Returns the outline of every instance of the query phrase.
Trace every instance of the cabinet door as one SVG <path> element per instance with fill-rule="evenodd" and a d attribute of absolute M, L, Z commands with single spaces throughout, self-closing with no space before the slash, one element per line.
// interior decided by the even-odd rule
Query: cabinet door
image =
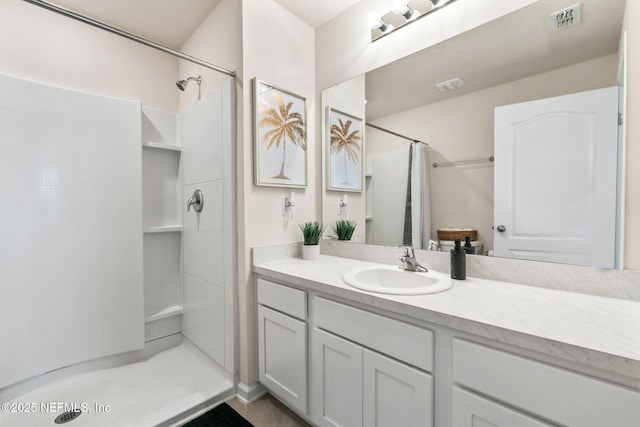
<path fill-rule="evenodd" d="M 312 417 L 315 425 L 330 427 L 338 426 L 349 427 L 362 427 L 362 347 L 317 329 L 314 329 L 312 341 L 313 346 L 312 355 Z"/>
<path fill-rule="evenodd" d="M 431 427 L 433 423 L 433 379 L 431 375 L 377 353 L 364 349 L 363 356 L 363 420 L 365 426 L 386 427 L 395 427 L 399 426 L 408 427 Z"/>
<path fill-rule="evenodd" d="M 307 413 L 307 340 L 306 323 L 282 314 L 258 304 L 259 381 L 272 392 L 304 413 Z"/>
<path fill-rule="evenodd" d="M 510 408 L 468 392 L 457 387 L 453 387 L 452 400 L 452 425 L 458 427 L 552 427 L 552 425 L 543 422 L 530 417 Z"/>

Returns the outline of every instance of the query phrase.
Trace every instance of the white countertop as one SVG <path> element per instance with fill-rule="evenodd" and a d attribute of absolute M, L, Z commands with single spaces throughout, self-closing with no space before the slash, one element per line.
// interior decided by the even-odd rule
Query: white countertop
<path fill-rule="evenodd" d="M 469 277 L 463 281 L 455 281 L 452 289 L 437 294 L 414 296 L 404 296 L 377 294 L 358 290 L 347 285 L 342 280 L 342 275 L 349 269 L 374 265 L 375 263 L 323 255 L 316 261 L 308 261 L 293 257 L 254 264 L 253 271 L 264 277 L 342 298 L 491 339 L 623 375 L 637 380 L 635 387 L 640 387 L 640 302 L 590 295 Z"/>

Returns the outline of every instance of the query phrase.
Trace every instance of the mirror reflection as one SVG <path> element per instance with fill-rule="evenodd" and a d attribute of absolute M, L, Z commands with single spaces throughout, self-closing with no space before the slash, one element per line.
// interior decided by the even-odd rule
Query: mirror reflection
<path fill-rule="evenodd" d="M 438 231 L 465 227 L 477 231 L 476 248 L 483 254 L 605 267 L 616 266 L 616 193 L 618 90 L 604 113 L 585 112 L 582 98 L 571 101 L 572 97 L 618 87 L 623 60 L 618 54 L 624 10 L 624 0 L 609 1 L 587 0 L 580 3 L 582 22 L 561 30 L 554 30 L 550 18 L 559 5 L 557 1 L 542 1 L 405 58 L 323 91 L 322 108 L 333 107 L 365 119 L 365 185 L 361 211 L 352 203 L 348 217 L 366 225 L 354 233 L 367 243 L 386 245 L 407 245 L 407 223 L 412 222 L 413 247 L 434 247 L 434 239 L 446 250 L 452 243 L 438 237 Z M 596 137 L 583 130 L 603 115 L 616 123 L 612 134 L 600 137 L 614 150 L 602 155 L 597 145 L 582 146 L 580 142 Z M 532 102 L 535 111 L 503 122 L 507 130 L 500 130 L 496 111 L 517 109 Z M 324 189 L 323 220 L 328 224 L 336 218 L 335 202 L 342 194 Z M 412 153 L 412 183 L 408 183 L 412 139 L 429 145 L 417 167 Z M 564 102 L 566 97 L 578 107 L 560 118 L 558 111 L 568 112 L 564 104 L 553 104 L 538 112 L 536 104 L 550 98 Z M 505 132 L 526 137 L 505 143 L 507 147 L 520 147 L 513 152 L 500 148 L 499 136 Z M 407 193 L 414 195 L 412 206 L 426 205 L 422 212 L 407 213 Z M 537 245 L 533 250 L 520 244 L 523 236 Z M 426 188 L 409 190 L 424 178 Z M 607 213 L 595 212 L 598 206 L 607 204 Z M 606 166 L 589 161 L 608 158 Z M 514 122 L 539 125 L 512 127 Z M 579 124 L 576 117 L 594 116 Z M 605 232 L 595 228 L 606 222 Z M 594 193 L 604 201 L 594 203 Z M 595 217 L 595 224 L 582 220 Z"/>

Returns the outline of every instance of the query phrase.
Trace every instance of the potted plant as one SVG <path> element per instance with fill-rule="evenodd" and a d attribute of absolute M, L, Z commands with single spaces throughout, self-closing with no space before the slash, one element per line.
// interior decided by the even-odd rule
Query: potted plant
<path fill-rule="evenodd" d="M 316 221 L 312 222 L 306 222 L 300 225 L 304 238 L 302 250 L 302 259 L 313 260 L 319 259 L 320 252 L 319 251 L 319 241 L 324 231 L 324 228 L 321 223 Z"/>
<path fill-rule="evenodd" d="M 351 220 L 340 219 L 335 222 L 332 226 L 333 231 L 338 240 L 351 240 L 352 236 L 357 224 L 355 221 Z"/>

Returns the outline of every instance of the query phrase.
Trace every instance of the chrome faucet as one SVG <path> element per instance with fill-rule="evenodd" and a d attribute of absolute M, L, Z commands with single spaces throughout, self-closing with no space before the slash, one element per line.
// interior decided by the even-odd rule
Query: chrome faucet
<path fill-rule="evenodd" d="M 404 251 L 403 256 L 400 257 L 401 265 L 398 267 L 406 271 L 417 272 L 428 272 L 427 268 L 419 264 L 419 262 L 415 259 L 415 255 L 413 247 L 404 247 Z"/>
<path fill-rule="evenodd" d="M 428 243 L 427 250 L 434 251 L 441 251 L 441 247 L 439 242 L 438 240 L 430 239 Z"/>

